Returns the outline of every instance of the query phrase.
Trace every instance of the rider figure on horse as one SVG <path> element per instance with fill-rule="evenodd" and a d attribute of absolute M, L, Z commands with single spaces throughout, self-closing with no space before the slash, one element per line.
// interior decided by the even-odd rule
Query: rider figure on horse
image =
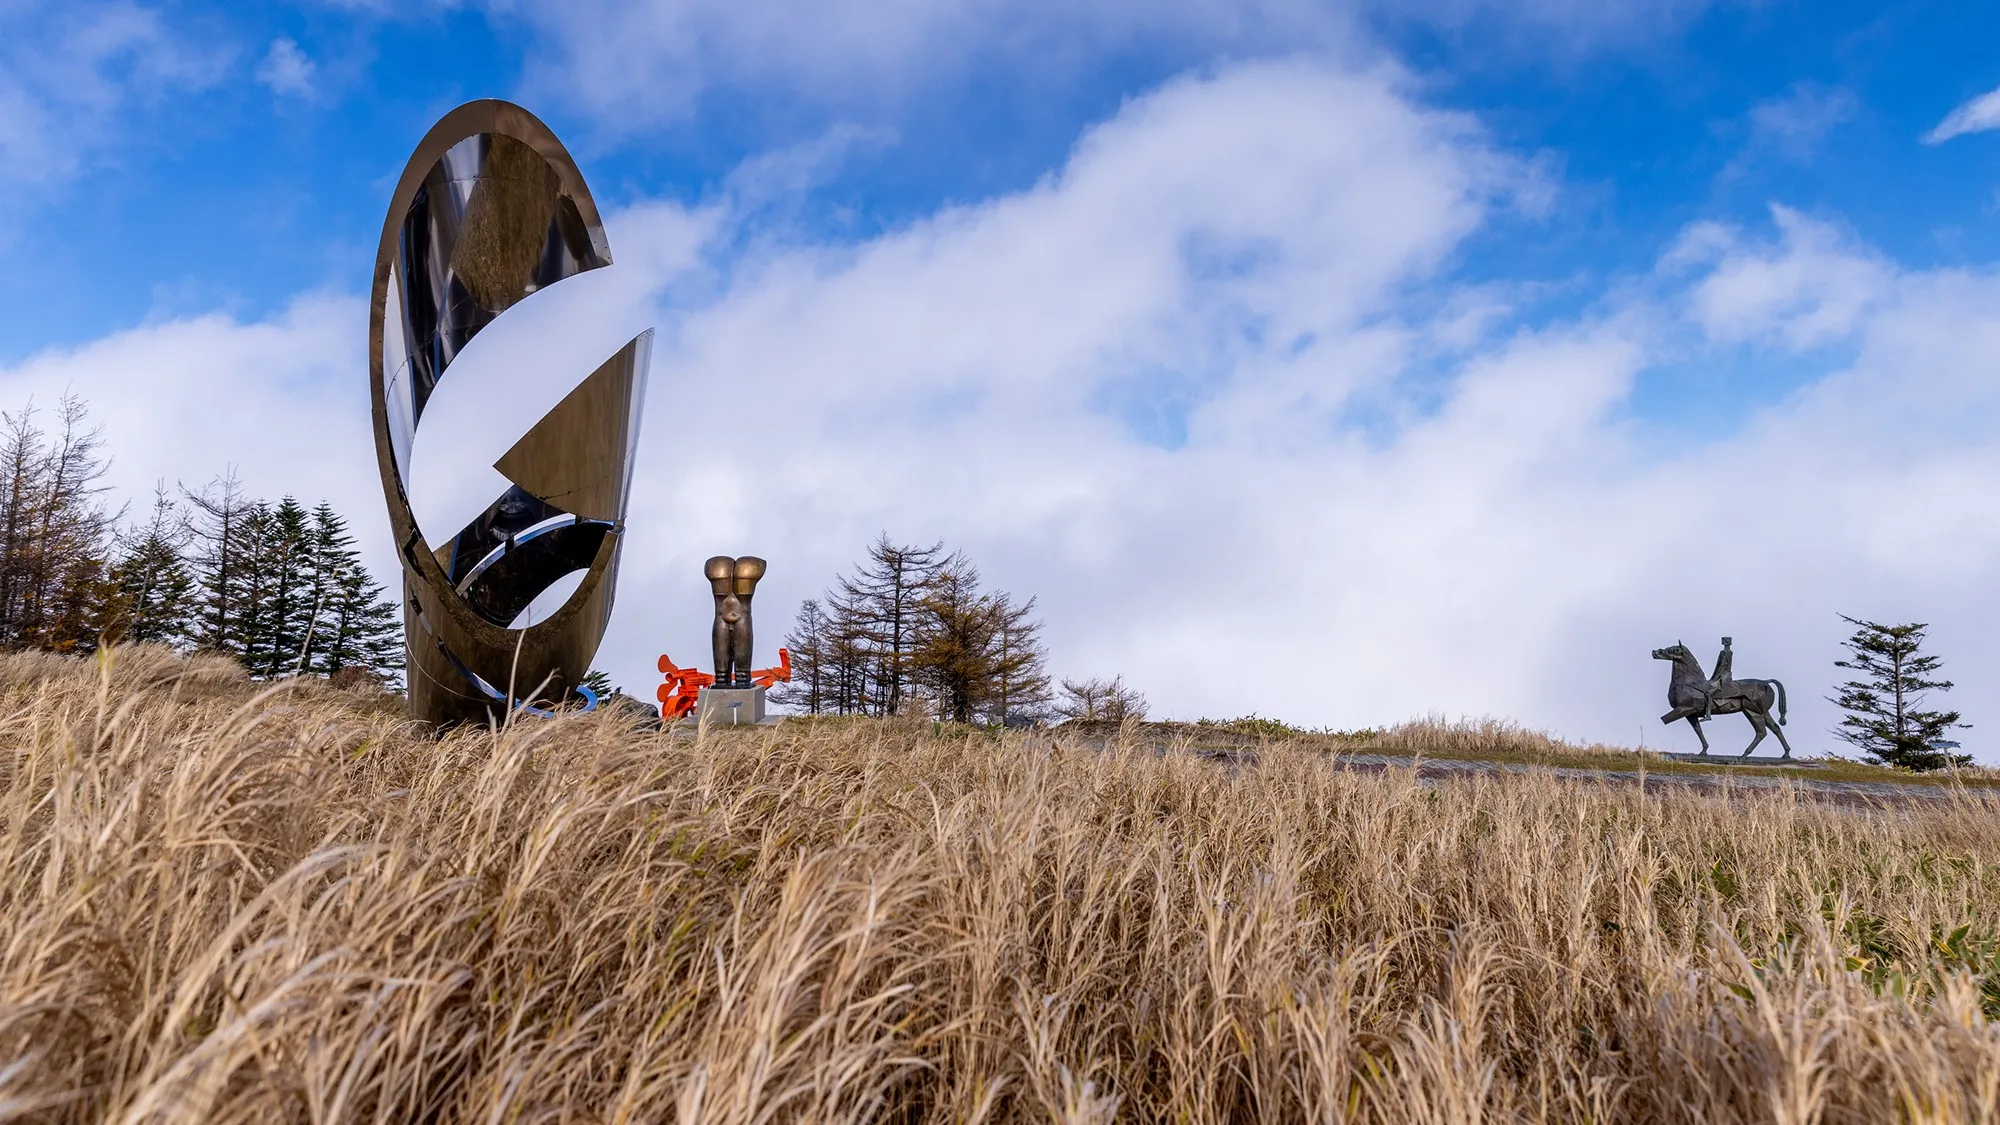
<path fill-rule="evenodd" d="M 1736 690 L 1732 676 L 1733 666 L 1732 637 L 1721 637 L 1722 648 L 1717 657 L 1711 679 L 1699 687 L 1704 699 L 1702 719 L 1706 721 L 1713 718 L 1715 705 L 1719 700 L 1737 697 L 1740 693 Z"/>

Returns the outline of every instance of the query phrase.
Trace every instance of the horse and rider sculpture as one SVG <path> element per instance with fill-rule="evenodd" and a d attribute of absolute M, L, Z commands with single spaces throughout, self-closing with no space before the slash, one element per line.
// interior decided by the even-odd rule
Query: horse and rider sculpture
<path fill-rule="evenodd" d="M 1696 732 L 1705 757 L 1711 749 L 1700 724 L 1719 714 L 1741 713 L 1749 720 L 1756 735 L 1740 756 L 1748 758 L 1767 733 L 1775 733 L 1784 749 L 1783 757 L 1789 759 L 1792 751 L 1782 729 L 1786 713 L 1785 687 L 1777 680 L 1733 679 L 1731 638 L 1724 637 L 1713 678 L 1704 673 L 1695 655 L 1683 644 L 1653 650 L 1652 658 L 1671 661 L 1673 666 L 1667 701 L 1672 709 L 1660 718 L 1664 725 L 1685 719 Z M 1777 720 L 1772 720 L 1772 706 L 1777 708 Z"/>

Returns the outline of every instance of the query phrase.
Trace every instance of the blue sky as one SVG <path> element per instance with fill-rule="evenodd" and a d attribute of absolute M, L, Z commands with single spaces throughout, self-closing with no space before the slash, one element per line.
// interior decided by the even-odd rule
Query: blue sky
<path fill-rule="evenodd" d="M 1023 188 L 1057 165 L 1082 128 L 1174 74 L 1257 53 L 1286 53 L 1285 33 L 1216 35 L 1128 26 L 1120 40 L 1063 50 L 1060 25 L 1026 45 L 966 43 L 951 67 L 921 67 L 882 88 L 837 92 L 761 73 L 722 74 L 714 86 L 598 101 L 564 93 L 548 35 L 523 12 L 443 5 L 393 17 L 365 5 L 28 5 L 8 12 L 7 68 L 74 168 L 51 173 L 9 145 L 7 240 L 15 254 L 41 264 L 0 281 L 0 358 L 11 359 L 153 318 L 222 307 L 257 317 L 312 287 L 356 287 L 400 153 L 447 107 L 476 96 L 525 97 L 589 160 L 598 192 L 612 200 L 711 197 L 741 161 L 849 126 L 868 138 L 788 216 L 831 238 L 872 234 L 956 202 Z M 1469 111 L 1506 149 L 1547 162 L 1566 188 L 1556 212 L 1490 231 L 1462 249 L 1465 277 L 1538 278 L 1558 286 L 1557 309 L 1590 300 L 1610 277 L 1644 267 L 1683 224 L 1700 219 L 1755 221 L 1771 199 L 1834 217 L 1900 260 L 1918 266 L 1986 262 L 1996 251 L 1993 137 L 1927 147 L 1920 140 L 1952 108 L 2000 83 L 1993 43 L 2000 12 L 1978 4 L 1638 4 L 1627 22 L 1566 24 L 1560 8 L 1543 19 L 1510 18 L 1488 8 L 1428 20 L 1363 12 L 1336 34 L 1347 51 L 1376 52 L 1411 68 L 1429 104 Z M 29 65 L 119 23 L 145 23 L 82 75 Z"/>
<path fill-rule="evenodd" d="M 2000 105 L 1982 117 L 1975 100 L 2000 86 L 2000 11 L 1977 5 L 1426 0 L 1412 4 L 1042 2 L 733 4 L 696 0 L 224 6 L 0 1 L 0 242 L 19 266 L 0 277 L 0 391 L 10 405 L 74 386 L 101 407 L 126 489 L 238 467 L 255 490 L 325 495 L 376 520 L 364 421 L 353 425 L 370 261 L 390 188 L 416 138 L 451 105 L 482 95 L 519 99 L 564 136 L 613 222 L 613 255 L 638 262 L 662 332 L 633 519 L 655 537 L 628 574 L 603 663 L 639 685 L 656 653 L 700 648 L 699 558 L 756 549 L 776 562 L 760 620 L 768 637 L 876 532 L 965 543 L 996 582 L 1042 599 L 1058 672 L 1128 674 L 1171 715 L 1261 713 L 1352 727 L 1425 712 L 1505 715 L 1579 737 L 1675 744 L 1649 720 L 1665 678 L 1646 648 L 1733 631 L 1742 675 L 1785 675 L 1809 746 L 1822 749 L 1839 612 L 1933 621 L 1974 720 L 2000 671 L 2000 646 L 1984 638 L 2000 556 L 1987 497 L 2000 492 L 1994 382 L 1999 286 Z M 699 422 L 733 381 L 759 410 L 760 456 L 715 480 Z M 1231 590 L 1256 557 L 1285 609 L 1275 642 L 1257 645 Z M 1319 668 L 1311 679 L 1213 673 L 1263 663 Z"/>

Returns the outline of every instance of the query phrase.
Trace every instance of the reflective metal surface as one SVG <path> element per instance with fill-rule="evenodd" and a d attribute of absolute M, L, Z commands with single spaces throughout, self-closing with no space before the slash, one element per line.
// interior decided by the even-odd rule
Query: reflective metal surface
<path fill-rule="evenodd" d="M 650 345 L 650 330 L 633 339 L 591 372 L 548 371 L 547 378 L 576 387 L 492 465 L 510 484 L 484 512 L 443 542 L 427 542 L 411 511 L 407 490 L 412 444 L 430 398 L 442 381 L 481 377 L 454 360 L 479 332 L 528 295 L 612 263 L 601 220 L 574 161 L 545 125 L 517 105 L 489 100 L 466 104 L 446 115 L 417 146 L 392 197 L 377 256 L 371 304 L 369 380 L 379 468 L 404 575 L 410 714 L 436 724 L 484 720 L 521 703 L 565 699 L 586 672 L 610 615 Z M 578 570 L 585 573 L 573 594 L 546 619 L 510 628 L 539 594 Z"/>

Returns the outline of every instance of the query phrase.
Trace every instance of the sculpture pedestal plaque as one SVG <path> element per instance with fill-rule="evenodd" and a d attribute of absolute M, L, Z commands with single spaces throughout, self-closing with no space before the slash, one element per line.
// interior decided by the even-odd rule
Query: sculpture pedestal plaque
<path fill-rule="evenodd" d="M 700 689 L 696 704 L 695 719 L 697 724 L 715 727 L 734 726 L 775 725 L 779 720 L 766 714 L 766 689 L 760 686 L 745 688 L 723 688 L 711 686 Z"/>

